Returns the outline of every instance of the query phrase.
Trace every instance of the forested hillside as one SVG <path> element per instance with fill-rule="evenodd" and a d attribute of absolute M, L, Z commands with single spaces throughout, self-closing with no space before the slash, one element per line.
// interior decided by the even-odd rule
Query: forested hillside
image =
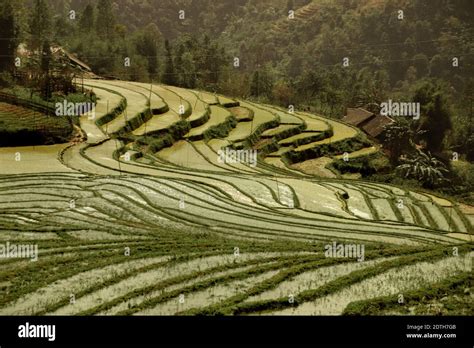
<path fill-rule="evenodd" d="M 56 11 L 56 31 L 58 41 L 70 48 L 100 72 L 128 77 L 145 81 L 168 74 L 168 80 L 187 87 L 205 86 L 212 82 L 219 91 L 242 96 L 259 96 L 281 104 L 313 104 L 319 111 L 341 117 L 344 107 L 363 105 L 379 104 L 381 100 L 398 95 L 412 97 L 414 90 L 427 80 L 441 90 L 453 107 L 454 115 L 452 145 L 465 152 L 472 148 L 472 141 L 467 145 L 467 124 L 471 113 L 474 67 L 473 17 L 474 3 L 468 0 L 392 0 L 386 1 L 364 0 L 295 0 L 219 0 L 148 0 L 99 1 L 96 9 L 86 8 L 91 2 L 84 0 L 53 0 L 51 8 Z M 69 8 L 77 11 L 79 20 L 64 23 Z M 122 62 L 124 56 L 134 57 L 131 69 L 124 70 Z M 349 58 L 349 66 L 341 70 L 344 57 Z M 459 59 L 458 66 L 453 67 L 452 60 L 455 56 Z M 294 19 L 288 19 L 290 9 L 295 11 Z M 239 68 L 233 66 L 234 58 L 239 58 Z M 174 67 L 168 65 L 170 55 L 173 59 Z M 107 32 L 108 40 L 104 41 L 102 32 Z M 165 39 L 171 42 L 166 51 Z M 442 79 L 442 83 L 436 83 L 436 79 Z"/>
<path fill-rule="evenodd" d="M 107 77 L 145 82 L 156 82 L 217 92 L 227 95 L 314 111 L 330 117 L 341 118 L 348 107 L 363 107 L 374 112 L 379 112 L 381 102 L 393 99 L 420 102 L 422 118 L 413 121 L 399 120 L 385 147 L 393 154 L 414 152 L 417 145 L 433 153 L 450 168 L 453 156 L 472 161 L 474 157 L 474 139 L 472 123 L 474 84 L 473 2 L 468 0 L 388 0 L 384 1 L 370 0 L 141 0 L 62 0 L 40 1 L 25 0 L 13 4 L 19 15 L 17 42 L 40 42 L 49 32 L 53 42 L 66 48 L 92 67 L 95 73 Z M 472 181 L 472 166 L 465 164 L 449 169 L 456 173 L 450 180 L 458 191 L 471 191 L 464 185 Z M 32 30 L 32 18 L 42 18 L 47 30 Z M 392 158 L 394 167 L 403 163 L 396 158 Z"/>

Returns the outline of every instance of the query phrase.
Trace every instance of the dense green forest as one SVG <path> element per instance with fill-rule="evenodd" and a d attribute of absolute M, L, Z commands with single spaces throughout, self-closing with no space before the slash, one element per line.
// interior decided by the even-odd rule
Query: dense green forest
<path fill-rule="evenodd" d="M 377 113 L 381 103 L 389 99 L 420 102 L 422 117 L 418 120 L 399 119 L 391 128 L 384 146 L 397 157 L 391 159 L 394 166 L 420 162 L 419 147 L 423 149 L 421 156 L 428 155 L 427 166 L 435 168 L 441 177 L 445 166 L 451 171 L 452 158 L 474 161 L 474 135 L 472 121 L 474 90 L 474 2 L 469 0 L 221 0 L 217 1 L 205 0 L 27 0 L 21 1 L 1 0 L 0 23 L 2 40 L 0 65 L 3 71 L 13 71 L 15 49 L 19 43 L 27 43 L 29 48 L 43 52 L 41 62 L 44 67 L 44 47 L 53 44 L 61 45 L 85 62 L 99 75 L 127 80 L 162 83 L 217 92 L 228 95 L 315 111 L 331 117 L 342 118 L 347 107 L 363 107 Z M 464 192 L 474 176 L 471 165 L 455 168 L 458 173 L 450 179 Z M 426 186 L 441 185 L 439 180 L 409 171 L 404 175 L 419 180 Z M 398 156 L 402 153 L 409 154 L 404 163 Z"/>

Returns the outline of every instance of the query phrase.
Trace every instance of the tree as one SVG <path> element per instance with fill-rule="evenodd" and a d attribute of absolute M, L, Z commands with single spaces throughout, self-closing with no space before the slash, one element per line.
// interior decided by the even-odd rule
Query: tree
<path fill-rule="evenodd" d="M 88 33 L 92 31 L 95 26 L 95 14 L 94 7 L 89 3 L 85 8 L 80 17 L 79 23 L 79 27 L 81 31 Z"/>
<path fill-rule="evenodd" d="M 14 61 L 16 50 L 18 43 L 18 24 L 15 16 L 15 12 L 12 4 L 12 0 L 0 0 L 0 5 L 0 72 L 13 70 L 14 65 Z"/>
<path fill-rule="evenodd" d="M 207 88 L 215 87 L 219 80 L 221 67 L 224 61 L 224 53 L 219 48 L 216 42 L 212 42 L 208 35 L 204 35 L 201 41 L 197 46 L 193 45 L 189 45 L 189 48 L 193 50 L 197 62 L 196 69 L 199 73 L 200 86 Z"/>
<path fill-rule="evenodd" d="M 287 107 L 291 104 L 293 103 L 294 95 L 294 90 L 290 84 L 286 81 L 282 80 L 278 80 L 273 87 L 272 95 L 273 93 L 273 98 L 277 100 L 279 104 L 284 106 Z"/>
<path fill-rule="evenodd" d="M 297 86 L 298 94 L 306 98 L 307 99 L 311 99 L 320 94 L 326 84 L 325 77 L 323 76 L 323 72 L 315 68 L 313 69 L 304 69 L 302 75 L 298 80 Z"/>
<path fill-rule="evenodd" d="M 446 179 L 446 176 L 449 172 L 445 165 L 429 152 L 426 153 L 418 149 L 417 149 L 415 154 L 403 160 L 404 164 L 397 167 L 397 171 L 406 178 L 412 178 L 417 180 L 422 183 L 424 187 L 433 188 L 444 183 Z"/>
<path fill-rule="evenodd" d="M 407 70 L 406 71 L 405 76 L 405 80 L 409 83 L 414 83 L 417 79 L 417 69 L 413 66 L 409 66 Z"/>
<path fill-rule="evenodd" d="M 450 66 L 446 64 L 447 59 L 442 57 L 440 54 L 436 54 L 436 55 L 432 57 L 431 61 L 429 63 L 429 68 L 430 76 L 435 77 L 441 77 L 445 74 L 446 66 Z"/>
<path fill-rule="evenodd" d="M 474 134 L 472 133 L 471 133 L 465 142 L 466 154 L 466 158 L 470 161 L 474 161 Z"/>
<path fill-rule="evenodd" d="M 180 83 L 182 87 L 189 88 L 196 88 L 196 73 L 194 61 L 191 52 L 184 52 L 181 57 L 181 65 L 180 69 L 183 74 L 181 74 Z"/>
<path fill-rule="evenodd" d="M 389 77 L 387 71 L 383 70 L 379 70 L 373 73 L 367 68 L 362 68 L 357 74 L 353 84 L 355 87 L 351 96 L 351 101 L 354 105 L 362 107 L 372 112 L 377 113 L 380 111 L 380 103 L 385 100 L 389 89 Z"/>
<path fill-rule="evenodd" d="M 250 92 L 251 96 L 260 97 L 262 96 L 271 99 L 272 95 L 273 83 L 272 77 L 266 68 L 256 70 L 253 74 L 250 87 Z"/>
<path fill-rule="evenodd" d="M 45 40 L 49 41 L 51 37 L 52 33 L 52 27 L 51 10 L 46 0 L 35 0 L 35 4 L 30 22 L 30 27 L 29 27 L 31 38 L 30 46 L 34 50 L 43 49 Z"/>
<path fill-rule="evenodd" d="M 132 58 L 133 62 L 134 62 L 128 70 L 130 80 L 135 81 L 148 82 L 147 74 L 148 70 L 147 58 L 137 55 L 133 55 Z"/>
<path fill-rule="evenodd" d="M 54 35 L 54 40 L 57 41 L 61 42 L 66 37 L 71 37 L 75 36 L 76 28 L 77 28 L 73 20 L 71 20 L 65 16 L 63 15 L 59 15 L 61 16 L 56 16 L 53 27 Z"/>
<path fill-rule="evenodd" d="M 99 0 L 97 7 L 97 13 L 96 30 L 99 37 L 103 39 L 112 39 L 114 36 L 114 30 L 116 23 L 115 14 L 114 16 L 111 0 Z"/>
<path fill-rule="evenodd" d="M 216 43 L 212 43 L 207 51 L 206 58 L 206 64 L 208 65 L 209 69 L 208 68 L 209 74 L 208 79 L 209 83 L 213 84 L 217 84 L 219 79 L 220 71 L 220 67 L 222 63 L 222 58 L 219 51 L 218 47 Z"/>
<path fill-rule="evenodd" d="M 450 112 L 445 97 L 441 94 L 438 93 L 434 95 L 434 101 L 427 107 L 427 118 L 424 127 L 427 130 L 426 135 L 427 148 L 435 152 L 442 150 L 442 144 L 447 131 L 452 128 L 450 117 Z"/>
<path fill-rule="evenodd" d="M 435 153 L 441 151 L 444 138 L 447 131 L 452 128 L 451 121 L 451 115 L 446 98 L 444 97 L 443 88 L 438 84 L 431 81 L 427 81 L 420 86 L 415 92 L 414 98 L 414 102 L 420 102 L 421 117 L 419 129 L 426 131 L 423 136 L 430 151 Z"/>
<path fill-rule="evenodd" d="M 259 77 L 260 73 L 259 70 L 256 70 L 252 75 L 250 88 L 250 92 L 251 96 L 255 96 L 258 97 L 260 93 L 259 86 Z"/>
<path fill-rule="evenodd" d="M 416 67 L 417 76 L 420 78 L 424 77 L 429 74 L 430 63 L 426 55 L 424 54 L 416 54 L 413 58 L 413 62 L 415 69 Z"/>
<path fill-rule="evenodd" d="M 41 83 L 40 81 L 41 88 L 41 92 L 42 98 L 47 100 L 51 98 L 52 92 L 51 80 L 50 71 L 52 60 L 52 56 L 51 52 L 50 43 L 47 39 L 43 43 L 41 61 Z"/>
<path fill-rule="evenodd" d="M 163 83 L 169 85 L 176 85 L 176 74 L 173 61 L 172 49 L 170 44 L 168 40 L 165 40 L 165 48 L 166 52 L 165 65 L 164 73 L 162 79 Z"/>
<path fill-rule="evenodd" d="M 399 161 L 400 156 L 404 153 L 412 152 L 415 147 L 415 142 L 416 136 L 420 134 L 414 128 L 414 123 L 402 118 L 397 118 L 394 123 L 389 124 L 384 127 L 383 139 L 383 145 L 390 153 L 389 157 L 392 164 L 396 165 Z"/>
<path fill-rule="evenodd" d="M 136 48 L 138 53 L 144 57 L 145 57 L 148 63 L 148 73 L 153 76 L 158 73 L 158 47 L 160 34 L 159 30 L 155 24 L 149 24 L 144 30 L 138 37 L 136 40 Z"/>

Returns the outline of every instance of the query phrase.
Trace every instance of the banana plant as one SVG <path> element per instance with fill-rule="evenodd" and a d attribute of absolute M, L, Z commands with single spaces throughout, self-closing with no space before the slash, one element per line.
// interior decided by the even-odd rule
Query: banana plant
<path fill-rule="evenodd" d="M 449 172 L 444 163 L 440 161 L 429 152 L 426 153 L 419 149 L 416 149 L 416 153 L 401 160 L 404 163 L 396 167 L 397 171 L 405 178 L 413 178 L 424 184 L 432 187 L 444 183 L 446 180 L 446 176 Z"/>

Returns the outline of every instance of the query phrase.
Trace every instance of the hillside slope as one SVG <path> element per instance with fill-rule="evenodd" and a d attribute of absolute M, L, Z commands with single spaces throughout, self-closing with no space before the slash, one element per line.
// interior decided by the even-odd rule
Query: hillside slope
<path fill-rule="evenodd" d="M 0 261 L 0 315 L 33 314 L 166 315 L 177 314 L 341 314 L 352 301 L 372 301 L 404 291 L 425 291 L 435 285 L 468 277 L 472 270 L 472 229 L 474 209 L 424 192 L 416 192 L 395 186 L 359 181 L 318 178 L 306 175 L 287 166 L 284 157 L 273 156 L 282 162 L 275 166 L 265 161 L 268 152 L 262 144 L 262 139 L 279 151 L 277 140 L 289 139 L 311 127 L 313 134 L 318 126 L 325 139 L 302 145 L 314 149 L 329 144 L 326 155 L 335 155 L 341 141 L 357 148 L 359 132 L 341 123 L 311 114 L 288 114 L 272 106 L 225 98 L 201 91 L 175 90 L 190 108 L 163 127 L 159 133 L 132 133 L 152 120 L 167 116 L 176 100 L 169 86 L 160 85 L 145 94 L 137 91 L 138 84 L 125 81 L 87 80 L 87 84 L 104 97 L 98 100 L 95 123 L 85 123 L 91 136 L 88 141 L 50 152 L 50 161 L 35 161 L 35 171 L 5 156 L 0 167 L 0 241 L 36 243 L 39 249 L 38 262 L 12 258 Z M 243 161 L 219 161 L 218 150 L 257 150 L 258 158 L 255 166 Z M 336 242 L 363 246 L 363 253 L 342 258 L 328 256 L 325 250 Z M 154 92 L 169 107 L 155 113 L 149 111 Z M 249 121 L 232 113 L 237 107 L 252 110 L 252 125 L 239 127 Z M 27 157 L 43 150 L 32 147 L 19 150 Z M 116 103 L 111 105 L 107 96 L 113 97 Z M 204 109 L 197 110 L 199 102 L 203 103 Z"/>

